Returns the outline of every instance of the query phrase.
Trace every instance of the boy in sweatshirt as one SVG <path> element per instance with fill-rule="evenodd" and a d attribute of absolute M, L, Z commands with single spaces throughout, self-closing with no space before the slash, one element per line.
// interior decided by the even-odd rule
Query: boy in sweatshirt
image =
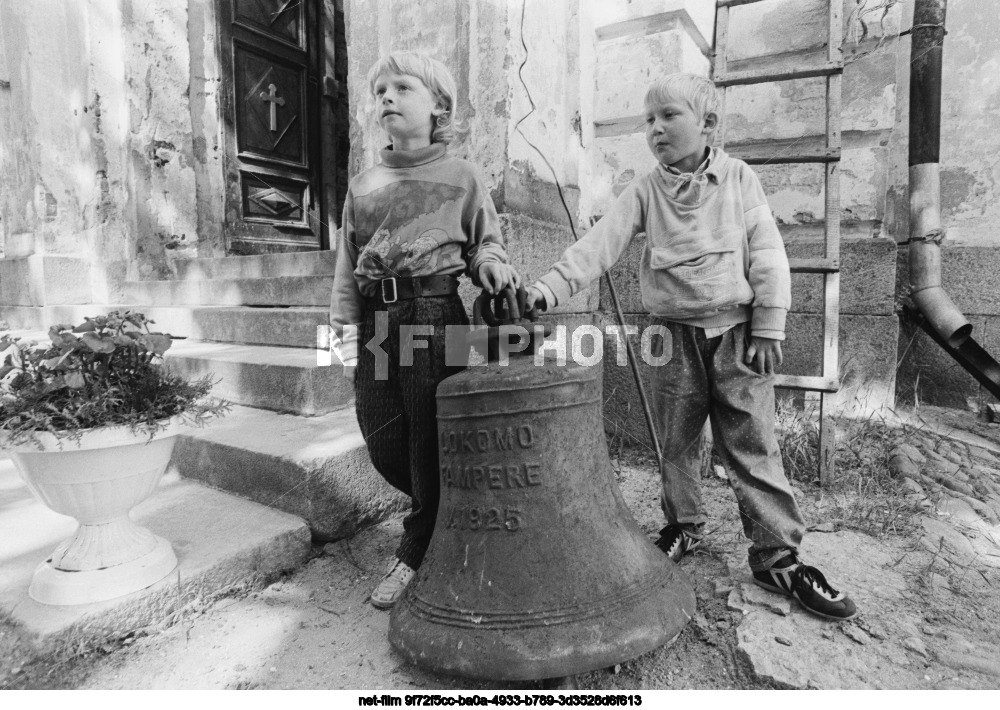
<path fill-rule="evenodd" d="M 433 532 L 440 494 L 435 392 L 439 382 L 463 368 L 446 364 L 446 327 L 468 324 L 468 317 L 458 294 L 458 276 L 465 274 L 492 293 L 519 284 L 519 275 L 507 262 L 498 215 L 475 165 L 446 153 L 455 131 L 456 83 L 450 72 L 440 61 L 416 52 L 398 52 L 382 58 L 369 70 L 369 84 L 379 123 L 392 141 L 380 154 L 380 163 L 352 179 L 346 199 L 331 301 L 330 320 L 335 336 L 334 347 L 355 387 L 358 422 L 375 468 L 392 485 L 412 498 L 412 511 L 403 519 L 403 535 L 387 573 L 369 597 L 376 608 L 390 608 L 398 601 L 421 564 Z"/>
<path fill-rule="evenodd" d="M 790 274 L 784 246 L 758 178 L 747 164 L 709 145 L 718 122 L 716 89 L 709 80 L 689 74 L 672 74 L 653 83 L 646 95 L 646 138 L 659 164 L 651 173 L 630 183 L 603 219 L 528 290 L 528 303 L 545 310 L 563 302 L 613 266 L 636 233 L 645 232 L 647 239 L 640 266 L 640 291 L 652 324 L 662 325 L 671 333 L 672 355 L 668 363 L 654 369 L 652 387 L 661 444 L 662 505 L 667 521 L 658 544 L 676 562 L 700 544 L 706 519 L 699 489 L 699 435 L 707 416 L 711 421 L 716 447 L 728 467 L 746 535 L 750 540 L 749 562 L 754 582 L 767 590 L 795 597 L 810 612 L 839 621 L 856 615 L 854 602 L 833 588 L 818 569 L 801 563 L 796 554 L 806 526 L 786 478 L 774 430 L 773 369 L 781 364 L 786 314 L 790 305 Z"/>

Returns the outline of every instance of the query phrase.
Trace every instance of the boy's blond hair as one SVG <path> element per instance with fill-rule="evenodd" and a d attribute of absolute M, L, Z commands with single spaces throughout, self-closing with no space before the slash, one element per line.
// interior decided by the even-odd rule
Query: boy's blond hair
<path fill-rule="evenodd" d="M 451 73 L 443 63 L 423 53 L 408 51 L 391 53 L 379 59 L 370 69 L 367 78 L 371 95 L 375 96 L 375 83 L 379 76 L 388 73 L 412 76 L 421 80 L 445 109 L 445 113 L 437 117 L 432 133 L 431 142 L 450 143 L 455 139 L 456 122 L 454 112 L 457 92 L 456 83 Z"/>
<path fill-rule="evenodd" d="M 703 77 L 687 73 L 674 73 L 662 77 L 654 81 L 647 91 L 645 98 L 645 107 L 653 107 L 661 105 L 672 99 L 686 102 L 697 117 L 701 120 L 710 113 L 718 114 L 719 102 L 718 93 L 712 81 Z"/>

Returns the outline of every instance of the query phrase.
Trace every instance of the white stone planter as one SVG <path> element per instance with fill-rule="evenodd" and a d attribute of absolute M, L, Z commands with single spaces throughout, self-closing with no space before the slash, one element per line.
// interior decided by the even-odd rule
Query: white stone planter
<path fill-rule="evenodd" d="M 135 435 L 123 428 L 104 428 L 87 431 L 78 441 L 62 440 L 62 445 L 49 433 L 38 434 L 45 450 L 40 451 L 31 443 L 9 448 L 17 470 L 35 496 L 56 512 L 74 517 L 80 524 L 75 534 L 57 547 L 50 557 L 37 568 L 29 588 L 29 596 L 39 602 L 52 605 L 72 605 L 98 602 L 134 592 L 154 584 L 175 569 L 178 561 L 169 543 L 131 520 L 128 512 L 155 489 L 168 465 L 176 438 L 183 425 L 175 418 L 151 440 L 148 435 Z"/>

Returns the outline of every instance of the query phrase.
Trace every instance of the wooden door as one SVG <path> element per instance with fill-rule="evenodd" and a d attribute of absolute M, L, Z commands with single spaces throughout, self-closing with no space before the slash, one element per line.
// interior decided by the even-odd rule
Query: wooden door
<path fill-rule="evenodd" d="M 321 70 L 321 3 L 317 0 L 220 0 L 220 12 L 223 77 L 223 114 L 225 130 L 226 216 L 224 225 L 228 252 L 238 254 L 250 254 L 327 249 L 329 241 L 323 186 L 321 133 L 319 129 Z"/>

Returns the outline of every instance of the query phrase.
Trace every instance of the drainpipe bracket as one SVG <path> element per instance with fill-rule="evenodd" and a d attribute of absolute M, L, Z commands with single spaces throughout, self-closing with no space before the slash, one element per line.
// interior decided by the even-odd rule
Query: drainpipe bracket
<path fill-rule="evenodd" d="M 936 228 L 929 230 L 921 236 L 911 236 L 910 242 L 931 243 L 940 246 L 946 237 L 946 230 L 943 228 Z"/>
<path fill-rule="evenodd" d="M 928 28 L 943 28 L 945 37 L 948 33 L 947 29 L 945 29 L 943 24 L 931 24 L 923 23 L 921 24 L 914 25 L 898 33 L 899 37 L 905 36 L 912 33 L 914 30 Z"/>

